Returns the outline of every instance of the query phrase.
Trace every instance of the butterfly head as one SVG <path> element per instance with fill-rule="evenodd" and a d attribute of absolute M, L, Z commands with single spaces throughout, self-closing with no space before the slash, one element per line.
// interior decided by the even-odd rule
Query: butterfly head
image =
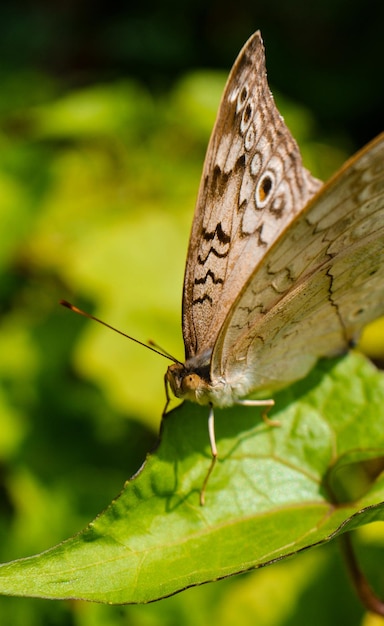
<path fill-rule="evenodd" d="M 193 358 L 184 364 L 177 362 L 169 366 L 166 375 L 166 381 L 169 385 L 174 395 L 178 398 L 185 399 L 202 404 L 208 404 L 210 401 L 209 395 L 211 390 L 211 385 L 209 377 L 209 365 L 197 367 Z"/>

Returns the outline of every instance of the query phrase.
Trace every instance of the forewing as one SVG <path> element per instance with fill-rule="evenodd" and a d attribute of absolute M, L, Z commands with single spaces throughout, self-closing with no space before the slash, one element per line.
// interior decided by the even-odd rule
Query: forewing
<path fill-rule="evenodd" d="M 272 388 L 304 376 L 319 357 L 333 355 L 344 351 L 355 340 L 366 323 L 384 314 L 384 133 L 349 161 L 320 191 L 301 214 L 297 216 L 266 255 L 245 286 L 234 304 L 220 333 L 213 352 L 211 370 L 212 379 L 222 375 L 231 383 L 246 375 L 252 389 Z"/>
<path fill-rule="evenodd" d="M 276 108 L 266 78 L 264 51 L 260 33 L 256 33 L 249 39 L 232 68 L 223 96 L 207 152 L 190 239 L 184 283 L 183 308 L 183 333 L 187 358 L 212 349 L 220 329 L 234 301 L 256 266 L 278 235 L 321 185 L 303 168 L 299 150 Z"/>

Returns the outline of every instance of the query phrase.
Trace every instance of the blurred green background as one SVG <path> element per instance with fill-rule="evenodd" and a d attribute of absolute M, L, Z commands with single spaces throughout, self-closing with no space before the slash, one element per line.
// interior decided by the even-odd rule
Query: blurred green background
<path fill-rule="evenodd" d="M 226 76 L 239 50 L 250 34 L 260 27 L 265 42 L 270 86 L 312 172 L 325 179 L 353 152 L 382 130 L 383 93 L 382 50 L 384 3 L 336 0 L 312 4 L 302 1 L 216 2 L 210 1 L 147 3 L 30 0 L 0 4 L 0 381 L 0 560 L 5 561 L 40 552 L 78 531 L 115 497 L 155 444 L 164 402 L 163 375 L 168 364 L 160 358 L 57 305 L 64 297 L 141 340 L 153 339 L 180 359 L 183 355 L 180 322 L 181 291 L 187 243 L 205 150 Z M 348 585 L 336 547 L 331 545 L 288 562 L 240 577 L 190 590 L 154 605 L 134 607 L 109 607 L 82 603 L 0 598 L 0 623 L 13 625 L 139 626 L 219 623 L 225 625 L 341 624 L 379 624 L 362 610 Z M 360 533 L 367 562 L 376 542 L 384 542 L 378 526 Z"/>

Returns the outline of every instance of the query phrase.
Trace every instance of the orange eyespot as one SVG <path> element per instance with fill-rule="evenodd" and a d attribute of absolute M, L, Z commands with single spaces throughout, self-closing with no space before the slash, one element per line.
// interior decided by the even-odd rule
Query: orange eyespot
<path fill-rule="evenodd" d="M 265 176 L 262 181 L 259 187 L 259 198 L 260 202 L 264 202 L 268 196 L 271 190 L 272 186 L 272 181 L 270 177 L 269 176 Z"/>

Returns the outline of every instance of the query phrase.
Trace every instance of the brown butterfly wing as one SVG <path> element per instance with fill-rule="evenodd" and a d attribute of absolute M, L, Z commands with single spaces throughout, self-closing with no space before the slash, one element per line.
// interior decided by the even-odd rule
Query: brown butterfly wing
<path fill-rule="evenodd" d="M 347 349 L 357 337 L 365 324 L 384 314 L 384 134 L 382 134 L 346 163 L 343 167 L 294 220 L 267 253 L 233 305 L 218 338 L 212 358 L 212 377 L 222 376 L 234 382 L 245 374 L 252 389 L 272 388 L 304 376 L 319 357 L 337 354 Z"/>
<path fill-rule="evenodd" d="M 234 301 L 259 262 L 282 230 L 305 205 L 321 184 L 303 168 L 299 150 L 276 107 L 269 89 L 266 76 L 264 50 L 260 34 L 256 32 L 248 41 L 239 55 L 229 76 L 207 152 L 190 239 L 184 283 L 183 308 L 183 330 L 186 358 L 212 350 L 221 327 Z"/>

